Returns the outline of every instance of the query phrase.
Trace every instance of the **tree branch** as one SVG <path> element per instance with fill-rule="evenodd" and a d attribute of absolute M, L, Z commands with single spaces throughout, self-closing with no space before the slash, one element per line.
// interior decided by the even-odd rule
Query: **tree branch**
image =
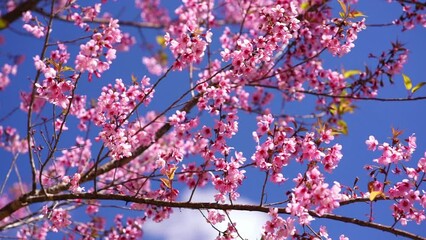
<path fill-rule="evenodd" d="M 5 29 L 13 22 L 20 18 L 21 18 L 23 13 L 36 7 L 36 5 L 41 1 L 39 0 L 29 0 L 24 2 L 19 5 L 13 10 L 0 17 L 0 31 Z M 48 17 L 51 14 L 47 13 L 46 13 Z"/>
<path fill-rule="evenodd" d="M 120 18 L 119 23 L 120 25 L 124 26 L 140 28 L 145 28 L 160 29 L 165 27 L 165 25 L 162 25 L 154 23 L 144 22 L 131 21 L 121 20 Z M 82 19 L 83 22 L 89 23 L 108 24 L 110 20 L 106 18 L 95 18 L 93 19 Z M 65 16 L 64 16 L 57 14 L 53 17 L 56 19 L 65 22 L 74 22 Z M 45 12 L 43 9 L 39 8 L 35 9 L 34 10 L 40 14 L 45 16 L 49 16 L 49 13 Z"/>
<path fill-rule="evenodd" d="M 203 209 L 230 210 L 248 211 L 268 213 L 271 208 L 257 205 L 239 204 L 224 204 L 209 202 L 174 202 L 166 201 L 144 198 L 140 198 L 133 196 L 110 194 L 89 193 L 73 194 L 44 195 L 41 191 L 37 191 L 33 196 L 25 195 L 18 199 L 6 205 L 0 212 L 0 219 L 4 219 L 5 216 L 9 216 L 11 213 L 10 211 L 20 206 L 49 201 L 74 200 L 80 199 L 89 200 L 114 200 L 133 203 L 153 205 L 157 206 L 174 208 L 193 209 L 199 210 Z M 354 218 L 332 214 L 319 214 L 315 211 L 312 210 L 307 212 L 313 217 L 334 220 L 379 230 L 412 239 L 419 240 L 425 240 L 426 238 L 403 230 L 393 228 L 389 226 L 371 222 L 364 221 Z M 291 214 L 283 207 L 278 209 L 278 213 L 283 214 Z M 0 226 L 0 231 L 4 229 L 8 225 Z"/>
<path fill-rule="evenodd" d="M 331 98 L 343 98 L 357 100 L 366 100 L 373 101 L 392 102 L 404 102 L 411 101 L 426 100 L 426 96 L 417 97 L 409 98 L 388 98 L 368 97 L 357 97 L 348 95 L 344 96 L 336 95 L 332 95 L 324 93 L 320 93 L 306 90 L 297 90 L 296 92 L 307 94 L 309 95 L 320 96 Z"/>
<path fill-rule="evenodd" d="M 295 92 L 300 93 L 302 93 L 315 96 L 320 96 L 330 98 L 339 98 L 344 99 L 363 100 L 371 101 L 392 102 L 404 102 L 415 101 L 426 100 L 426 96 L 415 97 L 399 98 L 390 98 L 368 97 L 359 97 L 348 95 L 335 95 L 324 93 L 316 92 L 309 90 L 295 90 Z M 246 84 L 249 86 L 262 87 L 266 88 L 279 90 L 277 86 L 273 86 L 261 84 Z"/>

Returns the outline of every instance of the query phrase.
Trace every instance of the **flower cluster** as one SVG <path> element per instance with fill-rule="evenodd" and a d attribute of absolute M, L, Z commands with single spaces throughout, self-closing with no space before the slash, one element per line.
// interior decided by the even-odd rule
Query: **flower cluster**
<path fill-rule="evenodd" d="M 35 228 L 36 227 L 31 227 L 25 226 L 19 230 L 16 234 L 16 237 L 20 240 L 25 240 L 36 239 L 43 240 L 47 239 L 47 235 L 50 227 L 48 221 L 44 221 L 42 224 Z"/>
<path fill-rule="evenodd" d="M 215 240 L 229 240 L 236 239 L 238 236 L 238 232 L 236 228 L 236 223 L 232 222 L 233 223 L 228 223 L 227 229 L 223 232 L 223 236 L 219 235 Z"/>
<path fill-rule="evenodd" d="M 294 222 L 296 220 L 290 217 L 289 217 L 285 220 L 278 215 L 278 209 L 276 208 L 271 208 L 268 214 L 272 219 L 272 220 L 267 221 L 265 225 L 263 226 L 264 232 L 262 239 L 268 240 L 279 239 L 286 239 L 290 238 L 296 234 L 296 230 Z"/>
<path fill-rule="evenodd" d="M 0 75 L 0 91 L 4 90 L 6 87 L 7 86 L 9 85 L 10 81 L 9 75 L 16 75 L 17 71 L 17 65 L 14 65 L 4 64 L 1 70 Z"/>
<path fill-rule="evenodd" d="M 66 65 L 70 56 L 65 45 L 58 42 L 58 49 L 51 51 L 50 58 L 41 60 L 38 55 L 33 58 L 35 67 L 38 70 L 43 73 L 44 79 L 40 85 L 40 83 L 36 83 L 38 98 L 42 98 L 48 101 L 65 109 L 69 106 L 71 91 L 75 88 L 74 84 L 77 79 L 77 75 L 72 75 L 71 80 L 67 80 L 62 73 L 70 70 Z M 40 105 L 41 103 L 39 100 L 36 105 Z M 23 97 L 25 99 L 25 93 Z"/>
<path fill-rule="evenodd" d="M 245 75 L 252 74 L 257 71 L 259 66 L 261 65 L 267 70 L 275 60 L 273 57 L 275 51 L 284 49 L 292 38 L 297 36 L 297 31 L 299 28 L 299 21 L 297 18 L 297 12 L 293 4 L 290 4 L 285 8 L 279 4 L 272 8 L 264 8 L 260 10 L 258 29 L 264 33 L 250 40 L 248 35 L 239 36 L 237 40 L 229 39 L 229 36 L 225 33 L 230 30 L 225 30 L 221 38 L 222 46 L 225 49 L 220 53 L 224 61 L 232 60 L 233 72 L 238 75 L 245 74 Z M 234 42 L 235 45 L 232 50 L 231 42 Z"/>
<path fill-rule="evenodd" d="M 165 39 L 165 44 L 169 46 L 170 50 L 177 59 L 173 65 L 174 69 L 180 70 L 193 63 L 200 63 L 205 53 L 207 46 L 211 41 L 212 32 L 208 29 L 202 28 L 200 22 L 207 22 L 212 25 L 214 17 L 211 13 L 214 6 L 212 0 L 200 2 L 193 0 L 184 1 L 185 4 L 176 9 L 175 13 L 179 15 L 179 21 L 176 23 L 171 25 L 164 37 Z"/>
<path fill-rule="evenodd" d="M 2 148 L 7 151 L 12 153 L 13 154 L 22 153 L 26 153 L 28 150 L 28 144 L 26 139 L 22 139 L 16 129 L 11 127 L 4 127 L 0 125 L 0 148 Z"/>
<path fill-rule="evenodd" d="M 100 12 L 101 8 L 101 4 L 99 3 L 93 6 L 81 7 L 79 5 L 75 4 L 72 5 L 72 9 L 80 9 L 81 13 L 74 12 L 69 15 L 68 18 L 75 22 L 73 23 L 81 28 L 85 28 L 87 32 L 90 28 L 88 24 L 84 21 L 90 20 L 93 20 Z M 65 3 L 64 6 L 65 8 Z"/>
<path fill-rule="evenodd" d="M 46 33 L 46 29 L 45 28 L 38 20 L 33 17 L 30 11 L 27 11 L 23 13 L 22 19 L 24 22 L 23 28 L 37 38 L 39 38 L 44 37 Z"/>
<path fill-rule="evenodd" d="M 136 8 L 141 10 L 140 16 L 143 21 L 146 22 L 161 25 L 166 25 L 170 22 L 170 18 L 168 13 L 166 9 L 160 7 L 160 0 L 135 0 L 135 6 Z"/>
<path fill-rule="evenodd" d="M 144 219 L 140 218 L 127 218 L 124 225 L 123 222 L 123 215 L 121 214 L 117 214 L 114 220 L 115 225 L 106 237 L 105 239 L 109 240 L 110 239 L 137 239 L 141 238 L 143 233 L 142 228 L 142 226 L 145 221 Z"/>
<path fill-rule="evenodd" d="M 128 52 L 131 48 L 132 46 L 136 44 L 136 40 L 135 37 L 126 32 L 122 33 L 121 41 L 118 43 L 116 43 L 115 49 L 118 51 Z"/>
<path fill-rule="evenodd" d="M 60 162 L 61 167 L 67 168 L 71 167 L 75 167 L 77 168 L 77 172 L 84 172 L 82 171 L 89 167 L 89 161 L 91 158 L 91 148 L 92 144 L 89 138 L 86 140 L 81 137 L 77 137 L 76 140 L 76 145 L 70 149 L 64 150 L 62 150 L 62 156 L 57 157 L 56 162 L 57 160 L 59 164 Z"/>
<path fill-rule="evenodd" d="M 207 221 L 212 224 L 215 225 L 215 224 L 223 222 L 225 219 L 225 215 L 220 213 L 219 211 L 215 210 L 208 210 Z"/>
<path fill-rule="evenodd" d="M 369 136 L 369 139 L 365 141 L 369 150 L 373 151 L 378 150 L 382 152 L 381 156 L 373 161 L 378 163 L 382 166 L 388 167 L 395 166 L 391 172 L 384 172 L 385 178 L 390 174 L 400 175 L 405 172 L 406 178 L 392 185 L 385 191 L 384 187 L 390 185 L 376 180 L 378 187 L 374 190 L 378 191 L 385 192 L 385 195 L 396 202 L 391 206 L 392 214 L 396 221 L 400 221 L 402 225 L 406 225 L 410 221 L 414 221 L 419 224 L 426 219 L 425 211 L 420 209 L 416 206 L 421 206 L 424 208 L 426 205 L 426 199 L 425 192 L 418 190 L 422 181 L 422 179 L 426 173 L 426 157 L 420 158 L 417 164 L 417 168 L 414 168 L 402 165 L 403 171 L 398 167 L 403 160 L 405 162 L 411 159 L 414 152 L 417 146 L 416 142 L 416 138 L 414 134 L 405 139 L 406 145 L 402 144 L 399 140 L 397 135 L 394 130 L 394 135 L 392 139 L 392 145 L 386 142 L 379 144 L 374 136 Z"/>
<path fill-rule="evenodd" d="M 116 49 L 113 48 L 113 45 L 121 42 L 122 34 L 119 28 L 118 20 L 113 19 L 111 18 L 106 26 L 102 26 L 102 32 L 99 32 L 92 35 L 91 39 L 85 44 L 80 45 L 80 51 L 76 58 L 75 63 L 75 67 L 76 71 L 81 72 L 89 71 L 89 79 L 92 74 L 95 74 L 99 78 L 103 72 L 109 69 L 109 66 L 116 57 Z M 104 56 L 105 60 L 101 60 L 102 56 Z"/>
<path fill-rule="evenodd" d="M 45 216 L 49 219 L 50 223 L 49 229 L 54 232 L 58 232 L 60 229 L 68 227 L 72 222 L 70 221 L 71 217 L 68 212 L 68 211 L 62 208 L 55 208 L 51 210 L 45 205 L 43 208 L 42 212 L 44 216 Z"/>
<path fill-rule="evenodd" d="M 178 179 L 179 181 L 184 182 L 186 183 L 188 187 L 192 189 L 196 187 L 201 187 L 206 186 L 209 182 L 211 176 L 208 172 L 204 171 L 202 167 L 198 165 L 197 167 L 195 163 L 191 163 L 187 164 L 182 164 L 182 174 L 179 174 Z"/>
<path fill-rule="evenodd" d="M 75 173 L 71 179 L 70 178 L 69 176 L 64 176 L 62 179 L 62 183 L 68 185 L 68 184 L 70 185 L 69 190 L 73 193 L 79 193 L 84 191 L 84 187 L 80 187 L 79 184 L 80 178 L 81 180 L 81 176 L 79 173 Z"/>
<path fill-rule="evenodd" d="M 174 64 L 174 69 L 182 70 L 183 68 L 192 63 L 199 63 L 204 55 L 207 45 L 207 40 L 202 39 L 201 36 L 195 33 L 183 33 L 175 39 L 170 37 L 170 36 L 167 32 L 165 36 L 167 46 L 170 45 L 170 49 L 175 57 L 179 58 Z"/>
<path fill-rule="evenodd" d="M 291 197 L 286 209 L 293 215 L 299 217 L 300 224 L 307 224 L 314 219 L 307 212 L 313 207 L 317 213 L 321 215 L 325 213 L 329 213 L 334 209 L 340 206 L 339 202 L 348 198 L 345 195 L 341 194 L 341 185 L 335 181 L 333 186 L 329 188 L 329 184 L 324 181 L 325 179 L 323 175 L 319 170 L 318 167 L 311 167 L 306 173 L 304 177 L 300 172 L 294 180 L 296 186 L 293 190 Z"/>
<path fill-rule="evenodd" d="M 215 200 L 223 203 L 226 201 L 226 197 L 229 196 L 232 201 L 236 200 L 240 195 L 236 190 L 242 183 L 245 178 L 245 170 L 240 169 L 240 168 L 246 159 L 243 157 L 241 152 L 236 152 L 235 157 L 232 157 L 230 162 L 226 162 L 224 159 L 220 158 L 216 159 L 215 166 L 216 170 L 221 171 L 224 173 L 223 177 L 218 175 L 212 176 L 212 183 L 215 188 L 219 193 L 215 195 Z"/>
<path fill-rule="evenodd" d="M 147 68 L 150 73 L 155 75 L 159 76 L 163 74 L 167 71 L 166 64 L 167 63 L 166 59 L 166 55 L 161 52 L 160 53 L 155 55 L 156 56 L 148 57 L 144 57 L 142 58 L 142 62 Z"/>
<path fill-rule="evenodd" d="M 92 107 L 88 109 L 86 109 L 86 102 L 87 96 L 85 95 L 79 95 L 75 94 L 72 100 L 72 102 L 69 113 L 74 116 L 78 118 L 80 121 L 78 125 L 78 129 L 82 131 L 86 131 L 88 127 L 87 126 L 88 122 L 92 119 L 95 113 L 95 110 L 92 105 Z"/>
<path fill-rule="evenodd" d="M 419 4 L 415 3 L 418 1 L 407 1 L 395 0 L 401 4 L 402 10 L 403 12 L 399 18 L 393 21 L 393 24 L 400 25 L 404 26 L 403 27 L 403 31 L 413 29 L 416 25 L 426 27 L 426 13 L 424 12 L 425 8 L 424 4 Z M 387 1 L 390 2 L 392 1 Z"/>
<path fill-rule="evenodd" d="M 421 224 L 426 218 L 425 211 L 420 209 L 416 205 L 420 206 L 425 209 L 426 203 L 426 197 L 424 191 L 414 190 L 415 186 L 412 182 L 406 179 L 404 181 L 396 183 L 394 187 L 390 188 L 388 192 L 391 199 L 395 199 L 395 203 L 390 207 L 393 212 L 392 216 L 396 219 L 401 222 L 402 225 L 407 225 L 408 221 L 414 221 L 418 224 Z"/>
<path fill-rule="evenodd" d="M 342 56 L 350 52 L 354 46 L 354 42 L 357 38 L 357 34 L 361 31 L 366 28 L 365 23 L 365 18 L 360 21 L 356 22 L 350 22 L 344 23 L 346 24 L 341 23 L 339 19 L 335 19 L 335 25 L 328 25 L 324 26 L 322 38 L 321 37 L 322 42 L 333 55 Z M 342 30 L 342 25 L 348 25 L 347 29 Z"/>
<path fill-rule="evenodd" d="M 84 191 L 84 187 L 79 186 L 79 182 L 81 177 L 80 173 L 92 166 L 93 165 L 89 161 L 91 157 L 91 146 L 92 144 L 90 140 L 85 140 L 80 137 L 76 137 L 76 145 L 66 150 L 62 150 L 62 155 L 56 158 L 55 161 L 57 164 L 48 165 L 47 169 L 45 169 L 41 175 L 37 175 L 41 177 L 41 182 L 44 187 L 49 187 L 55 184 L 60 183 L 65 185 L 69 184 L 69 190 L 74 193 L 76 193 Z M 68 176 L 69 172 L 71 168 L 77 168 L 74 172 L 72 177 Z"/>
<path fill-rule="evenodd" d="M 96 234 L 101 234 L 102 232 L 105 228 L 106 222 L 105 218 L 99 217 L 93 217 L 90 221 L 86 222 L 82 222 L 74 223 L 76 225 L 75 230 L 77 234 L 78 234 L 85 237 L 82 239 L 92 240 L 92 236 Z"/>
<path fill-rule="evenodd" d="M 95 124 L 102 127 L 103 130 L 99 133 L 99 138 L 105 142 L 106 146 L 110 148 L 111 152 L 111 156 L 115 159 L 131 156 L 132 145 L 137 145 L 138 140 L 136 135 L 130 133 L 133 132 L 137 133 L 138 129 L 132 130 L 128 128 L 128 118 L 130 113 L 133 112 L 137 105 L 141 103 L 149 104 L 155 91 L 150 87 L 149 78 L 144 77 L 139 84 L 134 84 L 127 88 L 124 84 L 121 79 L 117 79 L 114 85 L 110 84 L 102 89 L 102 92 L 98 99 L 97 105 L 94 111 L 93 119 Z M 146 141 L 151 143 L 151 140 Z"/>
<path fill-rule="evenodd" d="M 367 145 L 369 150 L 375 151 L 377 147 L 377 149 L 382 152 L 381 156 L 373 161 L 378 163 L 382 165 L 387 165 L 391 163 L 395 163 L 396 164 L 403 160 L 406 161 L 410 160 L 412 155 L 417 147 L 416 142 L 416 138 L 414 134 L 406 140 L 408 144 L 404 146 L 400 143 L 393 145 L 393 146 L 386 142 L 380 145 L 378 143 L 374 136 L 370 136 L 368 140 L 364 141 Z"/>
<path fill-rule="evenodd" d="M 395 48 L 390 51 L 391 56 L 396 55 L 394 59 L 390 59 L 385 63 L 386 71 L 387 74 L 392 75 L 398 74 L 402 72 L 403 67 L 406 63 L 408 59 L 408 50 L 403 50 L 398 48 L 400 47 L 396 44 L 395 43 L 394 47 Z M 399 54 L 396 53 L 400 52 L 399 53 Z"/>

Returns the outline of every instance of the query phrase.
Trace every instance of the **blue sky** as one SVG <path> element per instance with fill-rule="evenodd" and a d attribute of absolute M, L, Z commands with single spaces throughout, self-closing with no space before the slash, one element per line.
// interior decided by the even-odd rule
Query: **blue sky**
<path fill-rule="evenodd" d="M 360 185 L 367 189 L 368 173 L 361 168 L 370 162 L 379 155 L 368 151 L 364 142 L 370 135 L 375 135 L 379 142 L 389 141 L 392 127 L 404 130 L 405 138 L 416 132 L 418 149 L 414 155 L 415 162 L 421 157 L 426 149 L 425 101 L 401 102 L 386 102 L 360 101 L 354 114 L 345 117 L 349 128 L 349 135 L 340 137 L 335 141 L 343 145 L 343 159 L 333 175 L 327 175 L 328 181 L 339 180 L 342 184 L 351 185 L 355 177 L 360 177 Z M 378 53 L 390 47 L 390 41 L 398 40 L 406 44 L 410 51 L 409 59 L 403 72 L 411 77 L 414 84 L 425 81 L 426 60 L 424 62 L 426 35 L 425 28 L 416 27 L 413 31 L 401 32 L 401 27 L 371 27 L 360 33 L 352 52 L 341 58 L 333 58 L 328 54 L 324 54 L 325 66 L 334 69 L 362 69 L 365 64 L 372 63 L 366 59 L 369 53 Z M 42 42 L 7 30 L 0 32 L 6 39 L 6 43 L 0 46 L 0 63 L 8 62 L 5 54 L 10 52 L 27 55 L 24 64 L 19 66 L 18 75 L 13 77 L 10 85 L 5 91 L 0 93 L 0 118 L 19 105 L 19 89 L 29 90 L 30 80 L 35 74 L 32 63 L 32 56 L 39 54 Z M 150 76 L 141 61 L 142 57 L 148 55 L 146 49 L 139 47 L 140 42 L 139 33 L 135 29 L 123 27 L 123 31 L 134 33 L 138 42 L 132 52 L 120 53 L 109 71 L 100 79 L 95 79 L 90 83 L 83 83 L 82 89 L 95 99 L 102 85 L 114 82 L 114 78 L 124 78 L 130 83 L 130 77 L 133 73 L 140 78 L 144 75 Z M 157 88 L 157 94 L 149 108 L 161 111 L 188 87 L 187 73 L 174 72 Z M 193 226 L 204 220 L 198 212 L 191 211 L 191 214 L 184 213 L 156 227 L 147 225 L 145 239 L 178 239 L 158 236 L 160 230 L 168 233 L 192 226 L 192 231 L 198 231 L 203 235 L 207 229 Z M 400 6 L 379 0 L 361 1 L 355 7 L 368 16 L 365 23 L 388 23 L 399 16 Z M 335 238 L 343 233 L 352 239 L 359 239 L 359 233 L 372 239 L 399 239 L 389 234 L 350 225 L 323 221 L 316 221 L 313 226 L 327 225 L 331 236 Z M 240 132 L 234 141 L 239 151 L 243 151 L 249 162 L 254 149 L 255 143 L 251 141 L 251 132 L 257 128 L 252 116 L 246 116 L 240 122 Z M 123 1 L 119 3 L 110 1 L 107 6 L 108 10 L 126 20 L 137 19 L 137 14 L 133 8 L 133 1 Z M 249 176 L 240 190 L 245 202 L 253 201 L 258 203 L 259 195 L 259 181 L 257 175 Z M 386 83 L 386 87 L 380 92 L 380 97 L 407 97 L 407 92 L 402 81 L 402 76 L 398 76 L 393 85 Z M 25 136 L 25 113 L 17 112 L 0 124 L 16 126 Z M 76 33 L 68 30 L 69 25 L 57 22 L 54 26 L 53 36 L 58 39 L 72 39 Z M 366 221 L 369 210 L 369 205 L 358 204 L 355 209 L 344 209 L 338 213 L 359 217 Z M 241 223 L 242 229 L 252 229 L 253 222 L 258 225 L 265 222 L 261 215 L 240 218 L 249 221 Z M 285 111 L 290 113 L 309 111 L 314 107 L 295 103 L 287 105 Z M 165 32 L 153 30 L 142 30 L 143 35 L 149 40 Z M 418 226 L 414 223 L 410 223 L 406 229 L 424 235 L 424 225 Z M 279 187 L 271 187 L 270 197 L 278 199 L 284 194 Z M 382 215 L 390 215 L 390 209 L 386 206 L 375 211 L 376 218 L 380 220 Z M 211 191 L 208 189 L 200 193 L 200 199 L 211 199 Z M 21 22 L 17 21 L 11 27 L 22 33 Z M 178 6 L 178 1 L 164 1 L 170 8 Z M 62 145 L 75 142 L 71 133 Z M 426 88 L 418 91 L 416 96 L 426 96 Z M 0 151 L 0 158 L 10 159 L 10 155 Z M 248 232 L 248 239 L 258 239 L 258 236 L 253 236 Z M 1 176 L 8 169 L 0 169 Z M 112 221 L 114 210 L 109 210 Z M 293 172 L 289 172 L 287 176 L 295 176 Z M 199 234 L 192 239 L 201 239 Z M 338 16 L 338 8 L 333 11 Z M 23 165 L 27 159 L 22 157 Z M 389 219 L 382 223 L 389 224 Z M 181 226 L 175 229 L 170 226 Z M 178 233 L 169 235 L 176 237 Z M 188 237 L 188 233 L 181 233 Z M 338 7 L 337 2 L 333 6 Z M 116 3 L 120 7 L 114 7 Z M 155 80 L 155 76 L 150 77 Z"/>

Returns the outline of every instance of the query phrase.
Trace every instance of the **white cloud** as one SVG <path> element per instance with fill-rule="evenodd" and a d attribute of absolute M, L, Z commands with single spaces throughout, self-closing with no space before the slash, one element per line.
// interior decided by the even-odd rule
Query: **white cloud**
<path fill-rule="evenodd" d="M 213 240 L 218 236 L 218 232 L 208 223 L 206 221 L 198 210 L 174 209 L 174 212 L 169 219 L 165 220 L 160 223 L 156 223 L 152 221 L 147 221 L 143 226 L 144 234 L 144 238 L 148 239 L 155 238 L 155 239 L 170 240 L 182 239 L 189 240 Z M 269 218 L 266 213 L 257 213 L 245 211 L 233 211 L 229 214 L 232 221 L 237 223 L 237 230 L 244 239 L 260 239 L 262 231 L 262 227 Z M 208 202 L 214 199 L 215 190 L 197 190 L 192 201 L 203 202 Z M 228 222 L 226 217 L 226 221 L 214 226 L 222 231 L 226 229 Z M 249 204 L 253 202 L 240 198 L 238 201 L 239 204 Z M 190 192 L 185 192 L 182 199 L 189 199 Z M 207 215 L 205 210 L 203 213 Z"/>

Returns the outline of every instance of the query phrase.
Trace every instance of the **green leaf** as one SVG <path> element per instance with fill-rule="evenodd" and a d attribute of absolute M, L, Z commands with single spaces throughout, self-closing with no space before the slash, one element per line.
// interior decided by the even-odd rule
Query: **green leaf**
<path fill-rule="evenodd" d="M 416 92 L 418 90 L 426 84 L 426 82 L 420 82 L 420 83 L 413 87 L 411 90 L 412 93 Z"/>
<path fill-rule="evenodd" d="M 165 47 L 166 45 L 166 41 L 164 37 L 165 36 L 157 36 L 156 39 L 156 41 L 160 46 Z"/>
<path fill-rule="evenodd" d="M 68 66 L 63 66 L 62 69 L 62 71 L 74 71 L 74 69 Z"/>
<path fill-rule="evenodd" d="M 138 85 L 137 77 L 136 76 L 132 74 L 131 76 L 131 80 L 133 85 Z"/>
<path fill-rule="evenodd" d="M 358 70 L 347 70 L 349 71 L 344 71 L 344 72 L 343 74 L 345 79 L 350 77 L 354 75 L 360 74 L 362 72 Z"/>
<path fill-rule="evenodd" d="M 383 192 L 381 191 L 373 191 L 369 193 L 371 194 L 370 195 L 369 197 L 370 201 L 374 201 L 376 198 L 381 197 L 385 198 L 385 196 Z"/>
<path fill-rule="evenodd" d="M 339 127 L 339 129 L 342 134 L 347 135 L 348 133 L 348 128 L 347 123 L 343 120 L 339 120 L 337 123 L 337 124 Z"/>
<path fill-rule="evenodd" d="M 175 175 L 175 173 L 177 169 L 177 167 L 174 167 L 170 168 L 170 169 L 166 171 L 166 174 L 169 180 L 173 180 Z"/>
<path fill-rule="evenodd" d="M 355 11 L 351 11 L 348 16 L 349 18 L 364 17 L 368 17 L 361 12 L 357 10 L 353 10 Z"/>
<path fill-rule="evenodd" d="M 344 14 L 346 15 L 347 11 L 347 8 L 345 4 L 342 0 L 338 0 L 339 3 L 342 9 Z"/>
<path fill-rule="evenodd" d="M 303 10 L 307 10 L 310 6 L 309 7 L 309 2 L 303 2 L 302 4 L 301 2 L 300 8 Z"/>
<path fill-rule="evenodd" d="M 329 109 L 329 111 L 332 115 L 336 115 L 337 113 L 337 108 L 336 104 L 332 104 Z"/>
<path fill-rule="evenodd" d="M 408 75 L 402 74 L 404 83 L 406 89 L 409 90 L 412 88 L 412 83 L 411 79 L 407 76 Z"/>
<path fill-rule="evenodd" d="M 163 51 L 161 49 L 158 53 L 158 59 L 160 64 L 164 66 L 167 65 L 168 61 L 168 55 Z"/>
<path fill-rule="evenodd" d="M 160 178 L 160 180 L 167 188 L 171 188 L 171 181 L 168 179 L 164 178 Z"/>
<path fill-rule="evenodd" d="M 9 23 L 5 20 L 1 18 L 0 19 L 0 29 L 4 29 L 7 28 L 8 24 Z"/>

